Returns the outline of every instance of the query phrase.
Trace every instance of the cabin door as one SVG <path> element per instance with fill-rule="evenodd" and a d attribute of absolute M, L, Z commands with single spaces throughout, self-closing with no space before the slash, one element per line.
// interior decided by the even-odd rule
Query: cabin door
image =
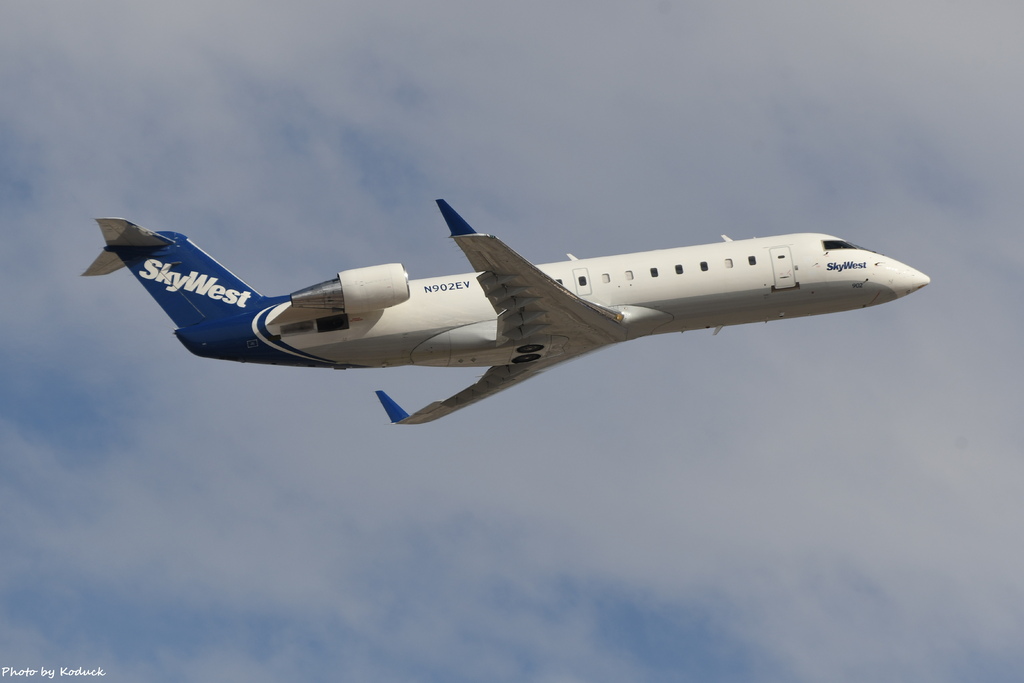
<path fill-rule="evenodd" d="M 770 255 L 774 277 L 774 285 L 773 290 L 777 290 L 795 287 L 798 284 L 795 276 L 795 268 L 793 262 L 790 248 L 786 246 L 770 248 Z"/>

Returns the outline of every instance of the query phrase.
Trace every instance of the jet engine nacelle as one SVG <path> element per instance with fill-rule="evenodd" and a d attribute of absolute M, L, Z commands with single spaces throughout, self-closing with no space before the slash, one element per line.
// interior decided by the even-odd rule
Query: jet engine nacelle
<path fill-rule="evenodd" d="M 291 304 L 295 307 L 341 310 L 346 313 L 363 313 L 391 307 L 407 301 L 410 297 L 407 271 L 402 264 L 396 263 L 341 271 L 336 278 L 298 291 L 291 295 Z"/>

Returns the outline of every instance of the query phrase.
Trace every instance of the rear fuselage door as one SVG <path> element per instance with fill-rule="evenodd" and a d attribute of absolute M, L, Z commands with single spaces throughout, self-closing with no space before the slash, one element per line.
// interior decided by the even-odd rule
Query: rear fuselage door
<path fill-rule="evenodd" d="M 789 246 L 771 247 L 770 252 L 774 278 L 774 285 L 773 289 L 777 290 L 795 287 L 798 283 L 795 274 L 795 268 Z"/>

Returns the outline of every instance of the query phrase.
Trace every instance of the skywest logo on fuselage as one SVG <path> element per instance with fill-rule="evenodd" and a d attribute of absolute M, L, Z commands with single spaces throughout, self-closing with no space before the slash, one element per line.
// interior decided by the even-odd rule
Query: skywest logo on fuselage
<path fill-rule="evenodd" d="M 867 262 L 854 262 L 848 261 L 843 263 L 839 263 L 831 262 L 827 264 L 827 270 L 832 271 L 841 272 L 848 269 L 863 269 L 867 268 Z"/>
<path fill-rule="evenodd" d="M 144 264 L 145 270 L 138 272 L 140 277 L 167 285 L 167 291 L 175 292 L 183 289 L 188 292 L 192 292 L 244 308 L 253 292 L 247 291 L 241 292 L 217 284 L 218 278 L 213 277 L 193 271 L 187 275 L 170 271 L 175 264 L 170 263 L 166 264 L 156 259 L 149 259 Z"/>

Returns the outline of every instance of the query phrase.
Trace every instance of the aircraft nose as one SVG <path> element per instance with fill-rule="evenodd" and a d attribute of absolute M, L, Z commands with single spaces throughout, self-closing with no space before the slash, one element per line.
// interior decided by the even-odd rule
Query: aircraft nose
<path fill-rule="evenodd" d="M 900 297 L 908 295 L 928 285 L 931 281 L 929 276 L 917 270 L 905 265 L 893 279 L 892 284 L 897 296 Z"/>

